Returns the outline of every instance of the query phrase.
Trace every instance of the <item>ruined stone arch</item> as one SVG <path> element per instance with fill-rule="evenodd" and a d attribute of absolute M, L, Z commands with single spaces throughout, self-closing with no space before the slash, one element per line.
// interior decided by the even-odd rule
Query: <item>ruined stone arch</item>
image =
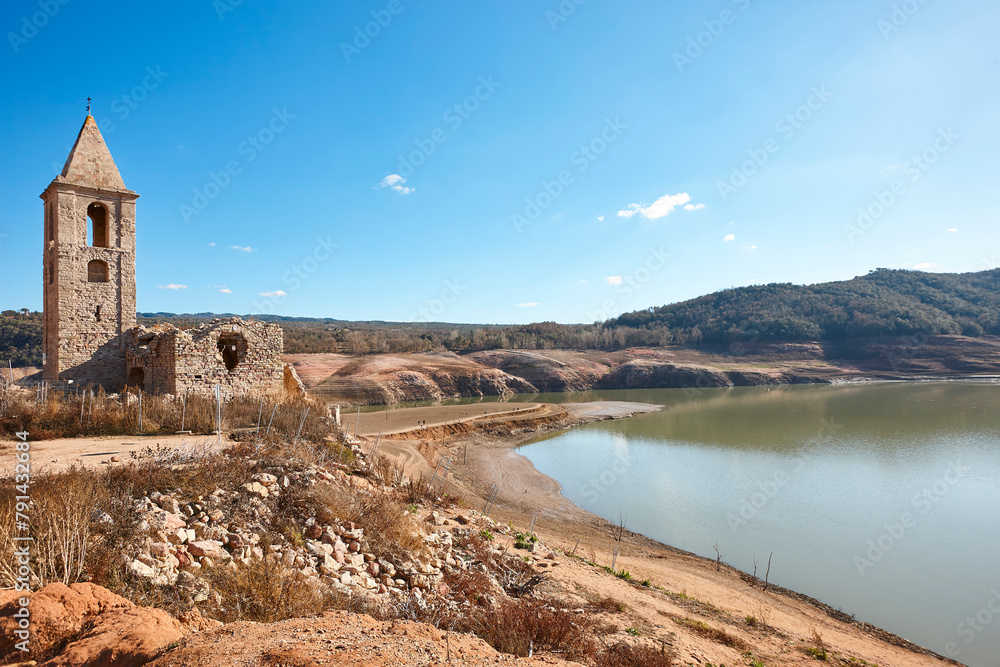
<path fill-rule="evenodd" d="M 217 345 L 217 348 L 221 355 L 223 363 L 228 371 L 232 372 L 244 359 L 247 351 L 247 343 L 245 338 L 241 333 L 235 332 L 225 332 L 220 334 Z"/>
<path fill-rule="evenodd" d="M 109 219 L 108 210 L 105 205 L 99 202 L 93 202 L 87 206 L 88 226 L 88 245 L 95 247 L 100 247 L 105 248 L 110 247 L 109 240 Z"/>

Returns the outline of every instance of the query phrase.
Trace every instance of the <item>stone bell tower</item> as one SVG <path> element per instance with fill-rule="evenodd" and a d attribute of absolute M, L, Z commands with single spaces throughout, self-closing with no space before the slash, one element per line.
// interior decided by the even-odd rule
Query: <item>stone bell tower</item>
<path fill-rule="evenodd" d="M 124 384 L 126 369 L 122 334 L 136 324 L 135 237 L 135 205 L 138 195 L 126 187 L 93 117 L 88 115 L 62 171 L 41 195 L 44 205 L 44 360 L 43 377 L 47 381 L 72 380 L 79 383 L 95 383 L 110 389 L 118 389 Z"/>

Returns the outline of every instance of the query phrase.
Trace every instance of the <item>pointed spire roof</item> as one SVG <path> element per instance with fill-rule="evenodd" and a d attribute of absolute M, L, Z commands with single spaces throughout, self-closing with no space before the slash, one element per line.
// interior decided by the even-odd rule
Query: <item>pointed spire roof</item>
<path fill-rule="evenodd" d="M 88 115 L 66 162 L 58 180 L 97 189 L 128 191 L 92 115 Z"/>

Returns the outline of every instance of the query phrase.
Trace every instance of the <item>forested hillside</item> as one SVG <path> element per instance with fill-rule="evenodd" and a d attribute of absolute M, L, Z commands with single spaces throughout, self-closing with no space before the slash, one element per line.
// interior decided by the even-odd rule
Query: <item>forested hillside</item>
<path fill-rule="evenodd" d="M 802 286 L 785 283 L 745 287 L 723 291 L 684 302 L 625 314 L 606 322 L 605 326 L 668 331 L 675 342 L 692 344 L 723 343 L 751 338 L 758 340 L 830 340 L 921 334 L 1000 335 L 1000 269 L 967 274 L 942 274 L 900 270 L 879 269 L 851 280 Z"/>
<path fill-rule="evenodd" d="M 9 362 L 15 367 L 32 366 L 40 366 L 42 362 L 42 314 L 37 312 L 31 313 L 26 308 L 19 311 L 7 310 L 0 313 L 0 364 L 7 366 Z"/>

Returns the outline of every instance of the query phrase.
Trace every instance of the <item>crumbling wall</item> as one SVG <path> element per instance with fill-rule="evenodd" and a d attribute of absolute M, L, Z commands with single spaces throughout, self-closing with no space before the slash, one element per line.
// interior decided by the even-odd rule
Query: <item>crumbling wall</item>
<path fill-rule="evenodd" d="M 283 348 L 283 332 L 278 324 L 247 321 L 236 317 L 214 320 L 208 324 L 184 331 L 168 325 L 153 329 L 138 327 L 128 332 L 127 363 L 130 377 L 141 380 L 145 391 L 175 394 L 186 393 L 211 393 L 218 384 L 226 395 L 253 393 L 274 393 L 282 391 L 284 382 L 284 365 L 281 359 Z"/>

